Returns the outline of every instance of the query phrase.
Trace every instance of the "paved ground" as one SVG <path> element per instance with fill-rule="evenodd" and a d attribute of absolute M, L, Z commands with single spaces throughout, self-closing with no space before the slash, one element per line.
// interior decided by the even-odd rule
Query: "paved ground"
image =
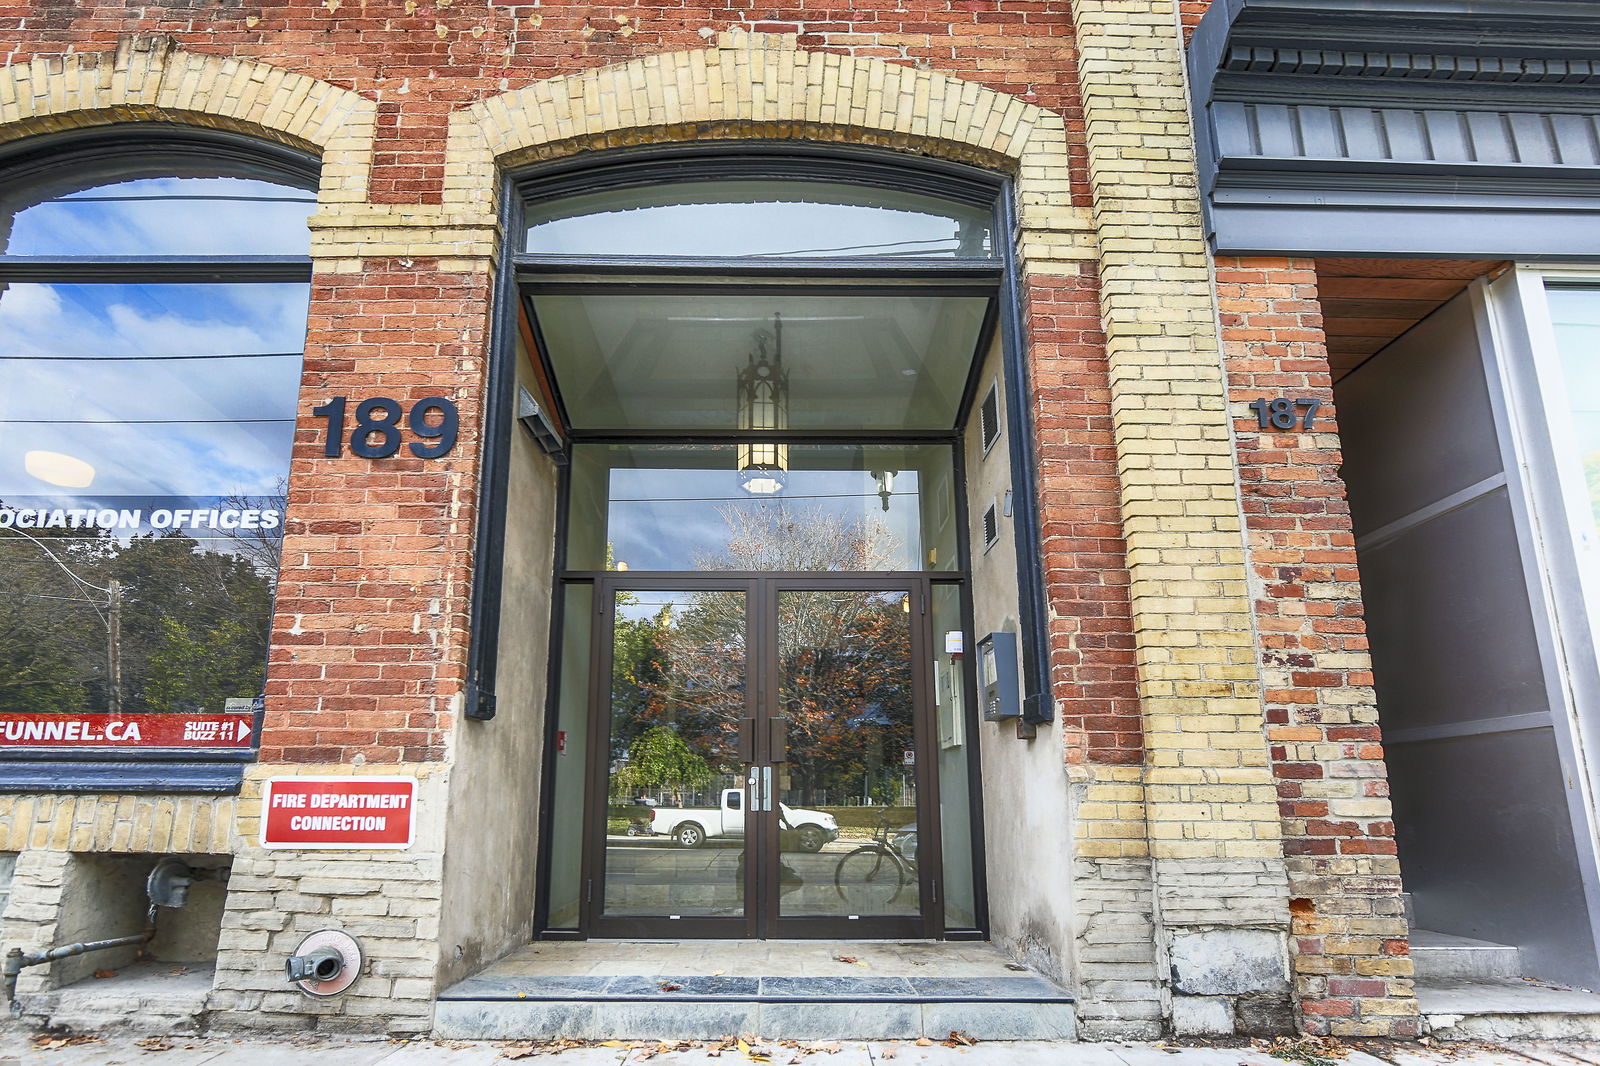
<path fill-rule="evenodd" d="M 753 1062 L 784 1066 L 1134 1066 L 1600 1066 L 1600 1044 L 1567 1043 L 1425 1046 L 1366 1042 L 1359 1049 L 1309 1041 L 1275 1047 L 1259 1042 L 1235 1048 L 1190 1047 L 1156 1044 L 1011 1043 L 956 1045 L 883 1042 L 830 1044 L 695 1044 L 673 1049 L 658 1044 L 561 1046 L 430 1041 L 276 1039 L 79 1037 L 65 1043 L 14 1033 L 0 1033 L 0 1066 L 137 1066 L 293 1066 L 300 1063 L 358 1066 L 502 1066 L 513 1061 L 554 1066 L 738 1066 Z"/>

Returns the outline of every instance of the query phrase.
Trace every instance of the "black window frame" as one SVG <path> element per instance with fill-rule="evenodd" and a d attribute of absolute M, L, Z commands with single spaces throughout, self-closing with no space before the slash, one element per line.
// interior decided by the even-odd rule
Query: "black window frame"
<path fill-rule="evenodd" d="M 497 272 L 475 537 L 465 718 L 482 722 L 495 718 L 495 675 L 506 528 L 506 497 L 517 385 L 515 374 L 524 282 L 534 273 L 545 283 L 561 276 L 645 275 L 669 270 L 678 277 L 807 278 L 853 280 L 874 274 L 945 282 L 993 284 L 997 293 L 991 316 L 1000 338 L 1009 463 L 1016 486 L 1014 532 L 1019 559 L 1019 626 L 1023 639 L 1024 729 L 1053 720 L 1047 604 L 1038 496 L 1038 464 L 1031 417 L 1032 386 L 1021 289 L 1020 230 L 1012 175 L 888 149 L 774 140 L 739 139 L 613 149 L 509 169 L 501 174 L 500 225 L 506 237 Z M 747 258 L 713 259 L 536 255 L 522 251 L 524 205 L 529 198 L 550 199 L 607 189 L 681 182 L 760 178 L 813 180 L 875 186 L 982 205 L 994 210 L 993 258 Z M 559 665 L 553 656 L 548 666 L 545 751 L 538 819 L 539 870 L 549 870 L 557 716 L 552 710 L 559 695 Z M 535 934 L 552 939 L 583 937 L 582 931 L 549 929 L 549 885 L 541 875 L 534 915 Z M 978 758 L 969 767 L 969 794 L 974 814 L 974 848 L 982 851 L 982 793 Z M 561 633 L 565 585 L 560 570 L 552 574 L 551 636 Z M 982 864 L 975 868 L 978 938 L 988 929 L 987 892 Z M 560 465 L 556 522 L 565 530 L 569 468 Z M 962 406 L 970 420 L 979 375 L 975 366 Z M 960 531 L 964 556 L 970 558 L 963 491 Z M 973 622 L 970 592 L 963 597 L 963 624 L 970 632 Z M 962 470 L 962 449 L 955 444 L 964 425 L 948 435 Z"/>
<path fill-rule="evenodd" d="M 161 122 L 141 122 L 30 137 L 0 149 L 0 187 L 78 168 L 90 175 L 102 169 L 108 182 L 129 168 L 129 158 L 172 165 L 171 176 L 205 175 L 225 163 L 229 176 L 257 177 L 317 193 L 321 160 L 306 151 L 244 135 Z M 258 709 L 250 749 L 141 748 L 134 751 L 33 746 L 0 749 L 0 793 L 90 793 L 237 794 L 241 788 L 245 766 L 257 760 L 263 715 Z M 211 284 L 312 281 L 311 256 L 195 256 L 33 256 L 0 254 L 0 283 L 50 283 Z"/>

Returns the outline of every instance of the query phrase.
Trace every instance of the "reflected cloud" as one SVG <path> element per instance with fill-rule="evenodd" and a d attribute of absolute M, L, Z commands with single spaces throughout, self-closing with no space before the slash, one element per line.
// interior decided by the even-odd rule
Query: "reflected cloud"
<path fill-rule="evenodd" d="M 72 456 L 58 452 L 42 450 L 31 450 L 24 455 L 24 467 L 28 474 L 49 484 L 67 488 L 87 488 L 94 482 L 95 468 L 90 464 Z"/>
<path fill-rule="evenodd" d="M 179 285 L 62 285 L 15 284 L 0 293 L 0 421 L 15 427 L 0 442 L 0 493 L 29 492 L 24 451 L 46 451 L 79 457 L 96 469 L 97 489 L 114 494 L 203 495 L 234 491 L 262 492 L 272 488 L 287 467 L 297 403 L 308 293 L 304 284 Z"/>
<path fill-rule="evenodd" d="M 316 206 L 309 192 L 258 180 L 234 178 L 160 178 L 112 183 L 28 206 L 16 212 L 5 252 L 11 255 L 305 255 L 309 246 L 307 219 Z"/>

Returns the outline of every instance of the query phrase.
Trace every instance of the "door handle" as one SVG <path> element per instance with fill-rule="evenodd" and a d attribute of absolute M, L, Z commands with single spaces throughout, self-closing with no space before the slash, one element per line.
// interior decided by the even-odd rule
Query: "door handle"
<path fill-rule="evenodd" d="M 762 808 L 761 803 L 759 768 L 751 766 L 749 772 L 747 780 L 748 792 L 747 810 L 752 813 L 760 812 Z"/>
<path fill-rule="evenodd" d="M 782 763 L 787 761 L 788 728 L 791 720 L 786 717 L 774 717 L 769 720 L 769 739 L 770 761 L 774 763 Z"/>
<path fill-rule="evenodd" d="M 771 765 L 761 767 L 763 810 L 769 812 L 773 810 L 772 790 L 773 772 Z"/>
<path fill-rule="evenodd" d="M 737 761 L 746 764 L 754 763 L 756 756 L 755 752 L 756 742 L 756 720 L 752 718 L 743 718 L 738 720 L 737 749 Z"/>

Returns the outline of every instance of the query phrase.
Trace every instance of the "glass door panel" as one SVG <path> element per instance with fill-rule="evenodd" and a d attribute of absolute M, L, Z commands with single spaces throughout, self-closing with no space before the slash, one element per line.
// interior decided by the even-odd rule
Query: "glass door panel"
<path fill-rule="evenodd" d="M 740 748 L 741 722 L 748 718 L 747 595 L 743 590 L 715 589 L 682 590 L 610 588 L 609 698 L 605 705 L 608 742 L 602 753 L 605 813 L 599 919 L 653 919 L 670 935 L 672 923 L 689 919 L 740 919 L 746 917 L 746 792 Z M 637 921 L 625 931 L 644 931 Z"/>
<path fill-rule="evenodd" d="M 776 763 L 781 876 L 777 910 L 781 917 L 836 918 L 845 922 L 871 917 L 919 918 L 923 913 L 921 879 L 917 867 L 919 746 L 916 724 L 917 689 L 913 664 L 913 618 L 921 615 L 911 591 L 838 588 L 776 591 L 776 714 L 787 739 Z"/>

